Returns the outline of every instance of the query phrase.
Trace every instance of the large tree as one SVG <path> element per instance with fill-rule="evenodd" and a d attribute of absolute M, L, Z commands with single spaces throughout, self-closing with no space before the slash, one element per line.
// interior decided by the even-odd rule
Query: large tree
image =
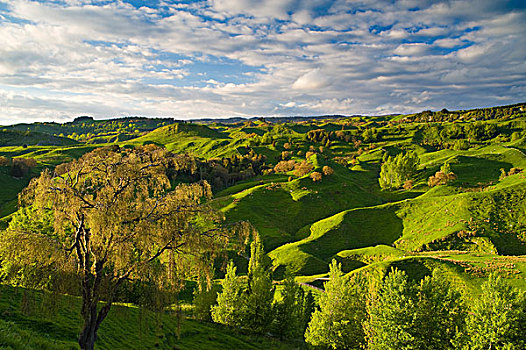
<path fill-rule="evenodd" d="M 329 279 L 324 285 L 325 293 L 321 294 L 319 301 L 319 308 L 313 313 L 305 334 L 305 338 L 306 342 L 316 347 L 336 349 L 359 349 L 363 347 L 365 335 L 362 326 L 362 324 L 366 317 L 365 290 L 365 284 L 363 279 L 359 276 L 347 277 L 341 270 L 341 264 L 333 260 L 330 266 Z"/>
<path fill-rule="evenodd" d="M 206 182 L 174 185 L 168 175 L 174 156 L 162 148 L 148 146 L 135 149 L 112 148 L 98 149 L 62 167 L 58 174 L 45 171 L 24 190 L 20 197 L 21 204 L 52 217 L 52 230 L 39 231 L 12 227 L 3 235 L 0 254 L 4 267 L 8 268 L 7 275 L 46 279 L 50 276 L 79 282 L 82 305 L 83 326 L 79 338 L 79 344 L 82 349 L 93 349 L 99 326 L 107 315 L 121 287 L 130 281 L 143 281 L 164 296 L 175 292 L 184 273 L 195 274 L 200 267 L 206 267 L 227 242 L 230 234 L 218 224 L 222 219 L 221 215 L 205 203 L 211 196 L 211 188 Z M 26 273 L 19 273 L 34 266 L 38 267 Z"/>
<path fill-rule="evenodd" d="M 524 349 L 526 344 L 526 325 L 525 318 L 526 301 L 524 293 L 515 288 L 511 287 L 505 280 L 492 274 L 486 282 L 482 284 L 482 293 L 472 304 L 466 322 L 467 348 L 476 350 L 481 349 Z"/>

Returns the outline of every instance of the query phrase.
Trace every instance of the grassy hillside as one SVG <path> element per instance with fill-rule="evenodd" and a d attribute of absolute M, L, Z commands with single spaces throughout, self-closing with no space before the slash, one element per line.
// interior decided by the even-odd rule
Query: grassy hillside
<path fill-rule="evenodd" d="M 230 155 L 235 152 L 235 147 L 231 145 L 233 140 L 229 138 L 228 134 L 224 134 L 219 131 L 209 128 L 208 126 L 190 123 L 178 123 L 166 126 L 155 130 L 145 135 L 127 142 L 129 144 L 137 145 L 152 144 L 161 145 L 172 151 L 180 153 L 189 153 L 204 158 L 209 158 Z"/>
<path fill-rule="evenodd" d="M 45 133 L 39 132 L 23 131 L 3 129 L 0 133 L 0 146 L 12 146 L 35 145 L 45 146 L 44 145 L 62 146 L 78 144 L 78 142 L 74 140 L 68 138 L 55 136 Z"/>
<path fill-rule="evenodd" d="M 250 336 L 237 333 L 233 330 L 214 324 L 182 319 L 175 313 L 157 313 L 127 305 L 115 305 L 98 332 L 97 349 L 255 349 L 301 349 L 303 344 L 284 343 L 264 337 Z M 81 323 L 79 314 L 80 300 L 76 297 L 56 295 L 0 285 L 0 348 L 17 350 L 26 349 L 78 349 L 77 338 Z"/>

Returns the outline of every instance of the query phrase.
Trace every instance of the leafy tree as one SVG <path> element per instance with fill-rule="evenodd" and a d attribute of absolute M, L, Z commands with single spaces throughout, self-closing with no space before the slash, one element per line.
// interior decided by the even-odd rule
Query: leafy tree
<path fill-rule="evenodd" d="M 166 174 L 171 154 L 165 150 L 153 147 L 145 147 L 137 149 L 100 148 L 67 165 L 65 174 L 54 176 L 46 170 L 21 193 L 20 201 L 23 206 L 33 205 L 34 210 L 51 211 L 54 224 L 52 234 L 12 229 L 2 236 L 0 257 L 12 271 L 6 275 L 14 277 L 23 273 L 25 267 L 36 266 L 46 273 L 32 277 L 53 280 L 55 275 L 62 275 L 79 283 L 82 300 L 81 312 L 83 324 L 78 343 L 82 349 L 93 349 L 99 327 L 109 312 L 118 292 L 127 281 L 144 281 L 161 291 L 158 296 L 169 295 L 176 291 L 179 285 L 178 281 L 186 271 L 195 272 L 195 266 L 210 266 L 213 259 L 228 241 L 228 233 L 216 225 L 223 217 L 202 201 L 211 196 L 210 186 L 205 182 L 173 187 Z M 199 257 L 200 263 L 196 265 L 192 257 Z"/>
<path fill-rule="evenodd" d="M 360 349 L 364 344 L 364 331 L 362 327 L 362 323 L 365 319 L 366 315 L 365 310 L 365 302 L 363 281 L 357 277 L 351 280 L 342 273 L 340 264 L 333 260 L 330 266 L 329 281 L 324 284 L 325 293 L 320 296 L 319 303 L 319 309 L 314 312 L 305 334 L 305 341 L 311 345 L 335 349 Z"/>
<path fill-rule="evenodd" d="M 322 174 L 319 172 L 313 172 L 310 174 L 310 178 L 311 178 L 313 182 L 321 181 L 322 179 Z"/>
<path fill-rule="evenodd" d="M 222 283 L 222 292 L 217 295 L 217 305 L 213 306 L 211 310 L 211 315 L 214 322 L 232 326 L 240 326 L 241 324 L 239 309 L 242 302 L 241 290 L 242 291 L 240 283 L 236 276 L 236 268 L 233 262 L 231 260 L 227 267 L 226 275 Z"/>
<path fill-rule="evenodd" d="M 283 281 L 283 288 L 281 291 L 281 299 L 275 302 L 275 316 L 273 328 L 274 329 L 273 333 L 280 337 L 280 339 L 293 338 L 303 335 L 305 330 L 304 326 L 305 322 L 305 296 L 302 288 L 295 282 L 294 277 L 289 273 L 287 273 Z"/>
<path fill-rule="evenodd" d="M 379 180 L 380 187 L 383 189 L 396 189 L 401 187 L 405 181 L 409 179 L 416 174 L 419 164 L 419 156 L 414 152 L 409 152 L 407 153 L 399 153 L 396 157 L 388 156 L 382 165 L 381 168 Z"/>
<path fill-rule="evenodd" d="M 415 338 L 411 331 L 413 327 L 413 316 L 416 312 L 415 299 L 415 292 L 408 280 L 406 274 L 402 271 L 394 269 L 389 273 L 381 284 L 377 293 L 373 296 L 367 306 L 368 318 L 364 324 L 364 328 L 367 335 L 367 348 L 372 350 L 387 349 L 395 350 L 414 349 L 413 345 Z"/>
<path fill-rule="evenodd" d="M 524 349 L 526 338 L 525 318 L 524 314 L 525 310 L 525 301 L 524 294 L 513 288 L 500 278 L 494 275 L 490 275 L 488 280 L 482 286 L 482 295 L 474 301 L 466 321 L 467 348 L 475 350 L 481 349 Z"/>
<path fill-rule="evenodd" d="M 326 165 L 324 167 L 323 165 L 322 171 L 325 176 L 329 176 L 333 174 L 334 174 L 334 172 L 333 168 L 330 167 Z"/>
<path fill-rule="evenodd" d="M 216 303 L 218 292 L 218 288 L 205 279 L 202 275 L 198 280 L 198 284 L 194 291 L 193 296 L 194 314 L 194 318 L 205 321 L 212 321 L 212 317 L 211 310 Z"/>
<path fill-rule="evenodd" d="M 418 349 L 443 350 L 456 349 L 456 343 L 464 324 L 465 316 L 463 301 L 460 293 L 452 288 L 450 284 L 438 271 L 434 271 L 432 276 L 427 276 L 416 285 L 410 282 L 404 272 L 399 270 L 392 270 L 379 285 L 378 292 L 371 295 L 371 299 L 367 306 L 368 318 L 364 325 L 367 335 L 368 349 Z"/>
<path fill-rule="evenodd" d="M 411 333 L 414 335 L 414 348 L 418 349 L 441 350 L 456 349 L 455 342 L 463 328 L 466 315 L 462 297 L 460 293 L 452 287 L 448 280 L 435 269 L 432 276 L 427 276 L 419 282 L 416 288 L 415 311 Z"/>
<path fill-rule="evenodd" d="M 443 141 L 441 136 L 442 134 L 439 129 L 438 126 L 430 126 L 426 125 L 423 132 L 422 140 L 423 144 L 435 147 L 441 146 Z"/>
<path fill-rule="evenodd" d="M 270 329 L 274 315 L 272 303 L 274 299 L 274 292 L 275 288 L 273 287 L 271 273 L 269 268 L 270 264 L 270 259 L 265 255 L 262 243 L 258 237 L 251 244 L 251 254 L 248 269 L 248 282 L 247 289 L 244 294 L 241 318 L 243 327 L 254 333 L 258 333 L 262 334 L 266 332 Z"/>
<path fill-rule="evenodd" d="M 362 134 L 363 141 L 366 143 L 375 142 L 379 140 L 380 138 L 380 133 L 377 128 L 372 127 L 374 128 L 369 128 L 365 130 L 364 131 Z"/>

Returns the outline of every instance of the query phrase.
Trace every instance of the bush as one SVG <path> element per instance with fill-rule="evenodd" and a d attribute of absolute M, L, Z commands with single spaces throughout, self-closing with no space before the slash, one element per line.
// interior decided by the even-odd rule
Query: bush
<path fill-rule="evenodd" d="M 317 152 L 311 151 L 307 151 L 305 155 L 305 158 L 308 160 L 311 156 L 315 154 Z"/>
<path fill-rule="evenodd" d="M 459 139 L 454 141 L 453 148 L 455 150 L 465 150 L 469 149 L 470 145 L 468 141 L 464 139 Z"/>
<path fill-rule="evenodd" d="M 314 182 L 321 181 L 322 179 L 322 174 L 318 172 L 313 172 L 310 176 L 310 177 L 313 181 Z"/>
<path fill-rule="evenodd" d="M 35 160 L 31 158 L 13 158 L 11 163 L 11 167 L 10 172 L 11 176 L 19 178 L 22 177 L 26 176 L 29 172 L 31 168 L 36 167 L 37 164 Z"/>
<path fill-rule="evenodd" d="M 0 166 L 8 166 L 9 164 L 9 160 L 8 158 L 4 156 L 0 156 Z"/>
<path fill-rule="evenodd" d="M 282 151 L 281 155 L 281 159 L 283 160 L 287 160 L 292 154 L 292 152 L 290 151 Z"/>
<path fill-rule="evenodd" d="M 511 141 L 516 141 L 520 139 L 521 138 L 521 134 L 518 132 L 513 132 L 511 135 Z"/>
<path fill-rule="evenodd" d="M 439 185 L 443 185 L 447 183 L 456 179 L 458 177 L 452 172 L 451 172 L 447 174 L 446 173 L 442 171 L 437 171 L 434 176 L 430 176 L 428 180 L 428 185 L 429 187 L 433 187 Z"/>
<path fill-rule="evenodd" d="M 283 172 L 288 172 L 294 169 L 296 164 L 297 163 L 293 160 L 289 160 L 287 161 L 280 161 L 274 168 L 274 172 L 278 173 Z"/>
<path fill-rule="evenodd" d="M 325 176 L 329 176 L 333 174 L 334 174 L 334 170 L 330 167 L 328 166 L 324 166 L 322 169 L 322 171 Z"/>
<path fill-rule="evenodd" d="M 306 161 L 302 161 L 301 163 L 296 163 L 294 173 L 295 176 L 301 177 L 309 173 L 314 168 L 313 165 Z"/>

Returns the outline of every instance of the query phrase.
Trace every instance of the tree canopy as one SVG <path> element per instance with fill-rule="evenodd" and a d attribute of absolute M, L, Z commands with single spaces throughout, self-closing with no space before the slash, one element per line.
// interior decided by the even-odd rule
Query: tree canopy
<path fill-rule="evenodd" d="M 205 203 L 212 195 L 210 186 L 205 182 L 173 185 L 167 175 L 172 155 L 164 149 L 149 146 L 135 149 L 98 149 L 66 165 L 60 174 L 45 171 L 24 190 L 19 199 L 22 206 L 51 217 L 53 230 L 39 231 L 13 223 L 3 237 L 1 256 L 5 275 L 15 279 L 21 276 L 27 281 L 36 280 L 73 281 L 79 284 L 83 302 L 81 313 L 85 323 L 78 341 L 82 349 L 93 349 L 97 330 L 108 313 L 119 289 L 127 281 L 142 281 L 155 286 L 160 295 L 168 295 L 178 289 L 180 279 L 186 275 L 205 271 L 215 257 L 227 244 L 231 233 L 219 225 L 223 216 Z M 100 301 L 105 303 L 102 307 L 96 308 Z"/>

